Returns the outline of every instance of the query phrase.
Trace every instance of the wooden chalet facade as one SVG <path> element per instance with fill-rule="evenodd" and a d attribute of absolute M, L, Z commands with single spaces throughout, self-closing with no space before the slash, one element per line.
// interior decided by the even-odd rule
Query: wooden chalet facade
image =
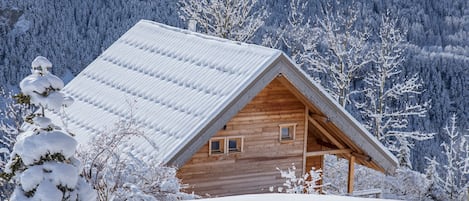
<path fill-rule="evenodd" d="M 100 132 L 100 128 L 109 127 L 122 118 L 128 118 L 128 100 L 135 100 L 137 107 L 132 114 L 136 124 L 148 135 L 145 139 L 136 138 L 127 143 L 133 146 L 134 155 L 148 161 L 156 161 L 179 168 L 178 175 L 196 194 L 218 196 L 266 192 L 272 186 L 280 186 L 284 182 L 276 168 L 286 169 L 293 164 L 298 168 L 298 175 L 314 167 L 322 168 L 324 154 L 334 154 L 350 160 L 349 184 L 353 184 L 353 165 L 357 163 L 387 173 L 394 172 L 398 161 L 348 113 L 342 108 L 283 53 L 278 50 L 221 39 L 148 21 L 142 20 L 121 37 L 65 87 L 63 91 L 74 98 L 75 102 L 67 111 L 68 129 L 75 133 L 80 143 L 86 143 L 93 134 Z M 353 186 L 349 185 L 349 192 L 353 192 Z"/>

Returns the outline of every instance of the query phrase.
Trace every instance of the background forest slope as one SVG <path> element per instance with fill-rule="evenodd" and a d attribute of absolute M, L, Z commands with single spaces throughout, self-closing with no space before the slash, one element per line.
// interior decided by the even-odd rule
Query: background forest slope
<path fill-rule="evenodd" d="M 4 0 L 0 2 L 0 84 L 11 90 L 17 90 L 17 83 L 30 72 L 30 62 L 38 55 L 42 55 L 50 59 L 55 66 L 54 73 L 68 82 L 127 30 L 141 19 L 147 19 L 178 27 L 187 28 L 186 23 L 180 19 L 178 1 L 168 0 L 153 1 L 149 0 L 125 0 L 103 1 L 87 0 L 77 1 L 73 0 L 53 1 Z M 358 21 L 372 30 L 378 30 L 381 15 L 388 10 L 401 21 L 400 28 L 407 31 L 407 38 L 409 45 L 406 60 L 401 70 L 408 76 L 418 73 L 423 82 L 424 93 L 417 99 L 422 102 L 430 100 L 431 107 L 426 117 L 412 120 L 410 130 L 419 130 L 424 132 L 439 133 L 453 113 L 458 116 L 458 124 L 467 129 L 466 124 L 469 119 L 469 1 L 465 0 L 442 1 L 436 0 L 372 0 L 358 3 L 360 12 Z M 264 25 L 256 34 L 252 42 L 260 44 L 263 35 L 275 29 L 286 21 L 289 13 L 288 1 L 284 0 L 275 1 L 259 0 L 258 5 L 262 5 L 269 13 Z M 446 140 L 444 136 L 436 134 L 435 138 L 415 144 L 412 161 L 414 170 L 424 171 L 425 163 L 424 156 L 441 158 L 441 149 L 440 144 Z M 305 16 L 319 17 L 324 5 L 317 1 L 310 1 Z M 353 108 L 349 108 L 352 113 L 357 113 Z M 285 47 L 284 52 L 290 53 Z M 338 4 L 335 6 L 348 6 Z M 398 102 L 394 104 L 405 104 Z"/>

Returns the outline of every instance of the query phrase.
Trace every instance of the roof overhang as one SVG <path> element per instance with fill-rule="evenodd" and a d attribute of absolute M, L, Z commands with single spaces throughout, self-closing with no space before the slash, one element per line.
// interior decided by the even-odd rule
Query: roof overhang
<path fill-rule="evenodd" d="M 342 107 L 321 87 L 317 84 L 304 72 L 293 64 L 291 60 L 286 56 L 282 55 L 282 62 L 278 65 L 285 65 L 281 68 L 280 72 L 285 79 L 294 86 L 294 90 L 298 91 L 302 99 L 306 99 L 305 104 L 320 111 L 319 115 L 327 118 L 327 121 L 316 121 L 319 125 L 317 126 L 330 127 L 330 130 L 344 138 L 347 138 L 343 141 L 349 141 L 347 148 L 352 148 L 353 152 L 367 157 L 357 157 L 357 162 L 388 174 L 394 172 L 398 165 L 396 157 L 388 150 L 374 137 L 354 118 Z"/>

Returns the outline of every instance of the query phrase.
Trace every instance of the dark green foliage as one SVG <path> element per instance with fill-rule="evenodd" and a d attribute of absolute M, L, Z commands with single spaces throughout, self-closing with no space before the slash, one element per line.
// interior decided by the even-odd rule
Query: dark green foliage
<path fill-rule="evenodd" d="M 12 173 L 8 173 L 2 172 L 0 174 L 0 178 L 6 181 L 10 181 L 15 174 L 19 171 L 23 171 L 25 168 L 24 164 L 22 160 L 19 156 L 15 155 L 15 158 L 11 161 L 13 161 L 11 166 L 10 167 Z"/>
<path fill-rule="evenodd" d="M 70 161 L 65 158 L 66 157 L 62 155 L 64 154 L 58 153 L 54 153 L 52 154 L 48 153 L 42 156 L 41 156 L 39 161 L 31 165 L 40 165 L 44 164 L 44 162 L 52 161 L 56 161 L 60 162 L 69 163 Z"/>
<path fill-rule="evenodd" d="M 17 103 L 27 105 L 29 106 L 30 104 L 31 106 L 30 97 L 29 95 L 26 95 L 22 93 L 19 93 L 13 96 L 13 97 L 16 101 Z"/>

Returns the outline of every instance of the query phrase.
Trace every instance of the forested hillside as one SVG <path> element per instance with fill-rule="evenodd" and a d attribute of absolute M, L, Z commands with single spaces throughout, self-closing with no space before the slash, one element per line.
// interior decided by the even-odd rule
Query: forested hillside
<path fill-rule="evenodd" d="M 32 1 L 24 0 L 8 0 L 0 2 L 0 84 L 14 90 L 18 82 L 30 72 L 30 62 L 38 55 L 47 56 L 55 66 L 54 73 L 62 77 L 66 82 L 76 75 L 123 33 L 141 19 L 148 19 L 179 27 L 186 27 L 186 23 L 179 18 L 179 7 L 177 1 L 167 0 L 154 1 L 148 0 L 126 0 L 106 1 L 84 0 L 47 1 L 43 0 Z M 411 129 L 436 134 L 434 139 L 417 143 L 414 148 L 413 168 L 422 171 L 425 167 L 424 156 L 441 158 L 441 143 L 447 139 L 444 135 L 439 135 L 453 113 L 458 116 L 458 125 L 465 129 L 469 120 L 469 1 L 465 0 L 442 1 L 434 0 L 371 0 L 358 3 L 360 13 L 357 26 L 363 26 L 375 32 L 378 31 L 382 14 L 389 10 L 392 16 L 399 19 L 399 27 L 403 30 L 407 30 L 408 49 L 406 59 L 402 69 L 406 78 L 417 73 L 423 81 L 423 93 L 416 98 L 420 102 L 430 101 L 431 106 L 426 117 L 411 119 Z M 263 0 L 256 5 L 260 9 L 266 9 L 269 14 L 263 27 L 257 32 L 253 42 L 260 44 L 264 35 L 276 29 L 287 21 L 290 10 L 288 0 L 275 1 Z M 304 14 L 313 18 L 320 18 L 324 7 L 319 1 L 310 1 Z M 341 4 L 334 4 L 336 8 L 348 6 L 349 2 L 345 1 Z M 290 49 L 283 47 L 284 52 L 290 53 Z M 356 110 L 351 106 L 351 112 L 357 114 Z M 394 104 L 405 104 L 403 101 Z"/>

